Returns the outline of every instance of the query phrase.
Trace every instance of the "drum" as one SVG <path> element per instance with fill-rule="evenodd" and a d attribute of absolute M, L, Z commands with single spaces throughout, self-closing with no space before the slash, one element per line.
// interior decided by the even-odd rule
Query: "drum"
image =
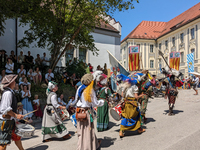
<path fill-rule="evenodd" d="M 114 107 L 115 108 L 110 109 L 110 113 L 114 120 L 115 119 L 117 121 L 121 120 L 121 110 L 122 112 L 121 104 L 119 104 Z"/>
<path fill-rule="evenodd" d="M 75 114 L 74 112 L 74 114 L 70 116 L 70 118 L 74 126 L 77 127 L 76 112 Z"/>
<path fill-rule="evenodd" d="M 60 110 L 59 114 L 62 121 L 63 121 L 69 118 L 70 116 L 67 110 L 65 109 L 61 109 L 63 110 Z"/>
<path fill-rule="evenodd" d="M 22 123 L 16 122 L 16 128 L 15 133 L 19 136 L 25 138 L 29 138 L 33 136 L 34 134 L 35 129 L 32 125 L 28 124 L 24 124 Z"/>

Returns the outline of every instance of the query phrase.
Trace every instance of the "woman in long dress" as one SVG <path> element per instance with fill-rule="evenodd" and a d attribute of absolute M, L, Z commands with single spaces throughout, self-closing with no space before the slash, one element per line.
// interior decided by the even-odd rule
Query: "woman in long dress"
<path fill-rule="evenodd" d="M 27 85 L 24 85 L 23 88 L 22 93 L 21 91 L 22 96 L 21 94 L 22 99 L 22 103 L 24 107 L 24 108 L 28 113 L 32 111 L 33 111 L 33 107 L 31 101 L 29 99 L 31 96 L 30 89 L 29 91 Z M 30 118 L 31 118 L 33 114 L 34 113 L 32 113 L 27 116 Z"/>
<path fill-rule="evenodd" d="M 109 96 L 113 95 L 112 94 L 111 91 L 107 86 L 107 77 L 104 73 L 102 76 L 103 77 L 99 83 L 100 86 L 102 87 L 100 91 L 99 90 L 98 99 L 100 100 L 104 100 L 104 105 L 102 107 L 98 107 L 97 112 L 98 117 L 97 122 L 97 130 L 98 132 L 107 130 L 108 129 L 109 121 L 109 109 L 108 100 Z"/>
<path fill-rule="evenodd" d="M 57 110 L 61 109 L 65 109 L 65 106 L 60 106 L 62 105 L 58 104 L 57 98 L 57 94 L 55 92 L 58 90 L 57 83 L 51 81 L 48 83 L 47 94 L 47 104 L 44 110 L 42 124 L 42 132 L 43 136 L 42 138 L 44 142 L 46 142 L 50 141 L 51 138 L 60 138 L 67 139 L 71 136 L 68 131 L 67 129 L 62 122 L 60 117 L 57 113 Z"/>
<path fill-rule="evenodd" d="M 82 77 L 81 81 L 83 85 L 79 87 L 76 93 L 75 100 L 76 103 L 77 101 L 76 108 L 76 115 L 81 110 L 86 112 L 86 120 L 84 121 L 77 119 L 77 126 L 78 142 L 78 146 L 77 150 L 96 150 L 100 145 L 100 141 L 97 141 L 97 140 L 94 129 L 93 113 L 92 112 L 91 107 L 96 107 L 103 106 L 104 104 L 104 100 L 97 100 L 97 98 L 95 92 L 93 88 L 95 77 L 96 76 L 92 77 L 94 76 L 90 74 L 87 74 Z"/>

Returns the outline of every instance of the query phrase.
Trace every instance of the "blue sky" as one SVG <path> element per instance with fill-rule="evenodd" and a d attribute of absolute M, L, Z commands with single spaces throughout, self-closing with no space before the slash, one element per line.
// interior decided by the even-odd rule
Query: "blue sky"
<path fill-rule="evenodd" d="M 121 40 L 123 40 L 133 29 L 138 26 L 140 22 L 144 20 L 147 21 L 162 21 L 166 22 L 170 20 L 188 9 L 195 5 L 200 1 L 198 0 L 139 0 L 139 3 L 135 2 L 134 3 L 135 9 L 130 10 L 122 12 L 115 12 L 115 14 L 111 17 L 114 17 L 116 21 L 118 21 L 121 23 L 122 27 L 122 33 Z"/>

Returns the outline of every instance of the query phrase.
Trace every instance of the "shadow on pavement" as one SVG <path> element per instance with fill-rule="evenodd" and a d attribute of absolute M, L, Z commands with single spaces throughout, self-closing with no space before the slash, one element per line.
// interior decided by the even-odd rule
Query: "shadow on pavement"
<path fill-rule="evenodd" d="M 109 129 L 108 129 L 109 131 L 112 127 L 116 126 L 120 126 L 119 125 L 118 123 L 111 122 L 110 120 L 109 125 Z"/>
<path fill-rule="evenodd" d="M 67 139 L 59 138 L 51 138 L 51 141 L 62 141 L 69 140 L 73 137 L 72 136 L 75 136 L 75 132 L 71 131 L 69 131 L 69 133 L 70 135 L 71 133 L 71 137 Z"/>
<path fill-rule="evenodd" d="M 112 145 L 114 145 L 114 140 L 115 142 L 117 138 L 106 137 L 105 135 L 104 139 L 99 139 L 102 140 L 101 146 L 100 146 L 99 150 L 102 148 L 107 148 L 111 146 Z"/>
<path fill-rule="evenodd" d="M 38 146 L 26 149 L 27 150 L 44 150 L 48 149 L 48 146 L 46 145 L 40 145 L 42 146 Z"/>
<path fill-rule="evenodd" d="M 32 135 L 31 140 L 33 138 L 38 138 L 40 136 L 35 135 L 33 137 Z M 30 138 L 22 138 L 21 141 L 27 140 L 31 139 Z"/>
<path fill-rule="evenodd" d="M 155 122 L 156 120 L 152 118 L 147 118 L 147 120 L 145 124 L 147 124 L 151 122 Z"/>
<path fill-rule="evenodd" d="M 183 110 L 173 110 L 174 115 L 175 114 L 178 114 L 184 112 Z M 165 113 L 162 113 L 166 115 L 169 113 L 169 110 L 164 110 Z"/>

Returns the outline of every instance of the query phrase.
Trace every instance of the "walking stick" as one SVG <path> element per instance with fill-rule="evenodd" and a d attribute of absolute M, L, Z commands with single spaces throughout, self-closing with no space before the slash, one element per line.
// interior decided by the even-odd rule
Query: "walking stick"
<path fill-rule="evenodd" d="M 168 64 L 163 55 L 164 55 L 159 49 L 159 54 L 163 59 L 171 71 L 171 68 Z"/>

